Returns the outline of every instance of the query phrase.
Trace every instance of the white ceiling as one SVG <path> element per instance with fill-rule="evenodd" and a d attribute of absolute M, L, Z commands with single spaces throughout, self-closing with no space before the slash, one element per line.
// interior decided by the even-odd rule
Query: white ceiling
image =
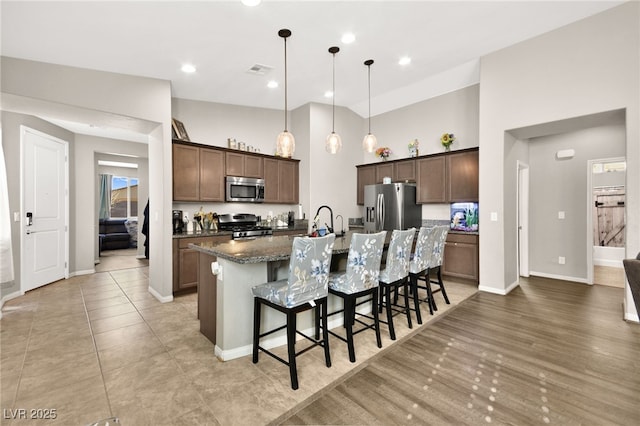
<path fill-rule="evenodd" d="M 1 7 L 1 52 L 6 56 L 120 73 L 171 80 L 173 97 L 249 106 L 282 109 L 284 105 L 284 45 L 277 33 L 280 28 L 289 28 L 293 35 L 287 40 L 289 110 L 310 102 L 331 103 L 324 94 L 332 85 L 332 58 L 327 48 L 336 45 L 342 50 L 336 55 L 336 104 L 350 108 L 362 116 L 367 117 L 367 70 L 363 60 L 374 59 L 371 71 L 372 116 L 479 82 L 479 57 L 486 54 L 616 6 L 624 1 L 393 1 L 287 1 L 265 0 L 255 8 L 244 7 L 239 0 L 215 1 L 131 1 L 125 2 L 95 1 L 1 1 Z M 266 76 L 252 75 L 246 71 L 255 63 L 274 67 Z M 341 35 L 349 31 L 355 34 L 357 40 L 348 46 L 340 42 Z M 185 74 L 179 70 L 187 62 L 197 66 L 197 73 Z M 411 65 L 403 67 L 397 64 L 403 54 L 412 57 Z M 267 89 L 269 79 L 280 82 L 279 89 Z"/>

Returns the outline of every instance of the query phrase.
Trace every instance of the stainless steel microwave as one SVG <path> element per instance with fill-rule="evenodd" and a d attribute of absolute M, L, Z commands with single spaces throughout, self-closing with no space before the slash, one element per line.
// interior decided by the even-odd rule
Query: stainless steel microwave
<path fill-rule="evenodd" d="M 231 202 L 249 202 L 260 203 L 264 201 L 264 179 L 227 176 L 226 179 L 226 201 Z"/>

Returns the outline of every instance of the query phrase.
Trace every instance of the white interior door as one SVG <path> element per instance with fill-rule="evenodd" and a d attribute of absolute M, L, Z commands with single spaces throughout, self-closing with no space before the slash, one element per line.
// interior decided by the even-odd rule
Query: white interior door
<path fill-rule="evenodd" d="M 529 253 L 528 251 L 529 245 L 528 239 L 529 233 L 528 227 L 529 223 L 529 166 L 524 163 L 518 162 L 518 276 L 529 277 L 529 263 L 528 265 Z"/>
<path fill-rule="evenodd" d="M 68 278 L 68 143 L 56 138 L 23 126 L 21 130 L 22 156 L 22 205 L 21 212 L 22 246 L 21 267 L 22 271 L 21 290 L 24 292 L 61 279 Z"/>

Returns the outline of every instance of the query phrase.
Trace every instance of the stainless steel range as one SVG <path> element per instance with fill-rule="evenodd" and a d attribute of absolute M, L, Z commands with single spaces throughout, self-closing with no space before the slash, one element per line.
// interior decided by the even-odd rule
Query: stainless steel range
<path fill-rule="evenodd" d="M 254 238 L 261 236 L 268 236 L 273 234 L 272 228 L 258 225 L 259 219 L 255 214 L 224 214 L 218 216 L 219 230 L 232 231 L 232 239 Z"/>

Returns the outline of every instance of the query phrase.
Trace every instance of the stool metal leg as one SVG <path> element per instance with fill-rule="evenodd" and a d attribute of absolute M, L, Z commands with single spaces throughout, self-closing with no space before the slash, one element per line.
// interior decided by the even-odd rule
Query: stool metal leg
<path fill-rule="evenodd" d="M 385 301 L 387 317 L 387 322 L 390 336 L 391 340 L 396 340 L 395 329 L 394 331 L 393 320 L 391 301 L 391 286 L 386 284 L 385 289 L 385 293 L 386 299 Z"/>
<path fill-rule="evenodd" d="M 322 319 L 323 341 L 323 345 L 324 349 L 326 366 L 331 368 L 331 361 L 330 354 L 329 343 L 328 322 L 327 324 L 328 316 L 328 298 L 325 297 L 322 302 Z"/>
<path fill-rule="evenodd" d="M 405 278 L 403 285 L 404 300 L 405 306 L 405 310 L 407 318 L 408 324 L 408 326 L 411 330 L 412 326 L 412 322 L 409 304 L 409 300 L 408 293 L 409 290 L 408 279 Z"/>
<path fill-rule="evenodd" d="M 254 321 L 253 328 L 254 326 L 253 333 L 253 355 L 252 360 L 254 364 L 258 362 L 259 342 L 260 327 L 261 311 L 261 304 L 259 298 L 254 298 Z"/>
<path fill-rule="evenodd" d="M 422 325 L 422 320 L 420 308 L 420 302 L 417 285 L 418 277 L 417 275 L 411 274 L 410 277 L 410 289 L 412 293 L 413 301 L 416 314 L 417 323 Z"/>
<path fill-rule="evenodd" d="M 374 320 L 374 324 L 378 349 L 382 347 L 381 337 L 380 333 L 379 318 L 378 308 L 376 304 L 378 300 L 378 296 L 379 288 L 377 287 L 373 289 L 372 302 L 372 312 Z"/>
<path fill-rule="evenodd" d="M 296 336 L 296 313 L 291 311 L 287 313 L 287 332 L 288 354 L 288 362 L 290 371 L 291 385 L 294 390 L 298 389 L 298 382 L 296 360 L 295 348 Z"/>

